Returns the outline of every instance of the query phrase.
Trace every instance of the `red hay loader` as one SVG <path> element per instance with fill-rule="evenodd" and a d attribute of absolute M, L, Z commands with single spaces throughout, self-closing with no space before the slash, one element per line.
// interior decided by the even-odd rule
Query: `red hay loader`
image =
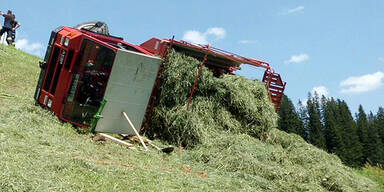
<path fill-rule="evenodd" d="M 286 84 L 267 62 L 245 57 L 215 48 L 208 45 L 199 45 L 173 39 L 163 39 L 153 38 L 139 45 L 130 44 L 119 37 L 110 36 L 106 24 L 99 22 L 90 22 L 74 27 L 60 27 L 52 31 L 44 59 L 40 64 L 41 70 L 34 97 L 37 104 L 48 109 L 61 119 L 74 125 L 88 129 L 93 132 L 104 132 L 134 135 L 133 131 L 127 124 L 121 114 L 125 112 L 130 118 L 134 126 L 140 128 L 145 128 L 152 111 L 161 83 L 160 75 L 167 58 L 167 54 L 171 48 L 203 61 L 189 96 L 190 103 L 203 66 L 207 67 L 213 71 L 216 76 L 232 73 L 239 68 L 242 63 L 264 68 L 265 72 L 262 80 L 266 85 L 271 100 L 278 111 Z"/>

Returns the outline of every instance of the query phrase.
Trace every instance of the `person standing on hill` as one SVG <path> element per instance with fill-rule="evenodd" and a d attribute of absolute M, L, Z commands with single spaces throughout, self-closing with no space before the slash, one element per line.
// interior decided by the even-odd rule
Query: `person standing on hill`
<path fill-rule="evenodd" d="M 13 13 L 14 20 L 13 18 L 12 25 L 12 29 L 10 33 L 11 34 L 7 36 L 7 41 L 8 45 L 10 45 L 15 46 L 16 30 L 16 29 L 20 27 L 22 25 L 17 21 L 15 20 L 16 18 L 14 14 Z"/>
<path fill-rule="evenodd" d="M 14 20 L 14 18 L 15 16 L 13 15 L 11 10 L 8 10 L 7 14 L 6 14 L 2 12 L 0 12 L 0 16 L 1 14 L 4 18 L 4 24 L 1 30 L 0 31 L 0 38 L 6 31 L 7 33 L 7 42 L 9 45 L 8 40 L 10 37 L 11 39 L 12 31 L 12 24 Z"/>

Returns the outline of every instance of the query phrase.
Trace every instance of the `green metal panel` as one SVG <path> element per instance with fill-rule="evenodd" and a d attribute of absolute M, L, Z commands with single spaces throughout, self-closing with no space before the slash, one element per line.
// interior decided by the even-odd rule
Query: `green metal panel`
<path fill-rule="evenodd" d="M 140 129 L 141 125 L 143 122 L 150 95 L 156 79 L 158 69 L 161 63 L 161 58 L 150 56 L 130 51 L 123 50 L 119 50 L 116 57 L 108 83 L 104 99 L 108 101 L 104 107 L 103 111 L 101 113 L 101 118 L 97 123 L 95 131 L 98 132 L 102 132 L 124 134 L 134 135 L 134 132 L 129 125 L 122 114 L 123 110 L 127 114 L 136 128 L 136 129 Z"/>
<path fill-rule="evenodd" d="M 95 130 L 97 123 L 100 119 L 101 117 L 102 119 L 102 115 L 101 114 L 106 104 L 107 100 L 104 99 L 101 103 L 101 105 L 98 110 L 96 114 L 94 116 L 91 123 L 90 128 L 90 132 L 93 133 L 95 132 Z"/>

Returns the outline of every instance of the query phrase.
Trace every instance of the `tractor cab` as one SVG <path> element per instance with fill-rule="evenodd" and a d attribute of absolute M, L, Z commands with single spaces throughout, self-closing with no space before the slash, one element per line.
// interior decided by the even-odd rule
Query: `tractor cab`
<path fill-rule="evenodd" d="M 100 127 L 111 129 L 109 132 L 129 133 L 130 128 L 119 126 L 124 123 L 114 120 L 119 119 L 121 111 L 125 111 L 129 115 L 136 126 L 140 128 L 145 111 L 152 88 L 154 82 L 156 78 L 158 68 L 161 62 L 160 58 L 151 56 L 152 54 L 138 46 L 127 43 L 120 38 L 98 33 L 85 29 L 79 29 L 67 27 L 60 27 L 53 31 L 51 35 L 44 60 L 40 63 L 41 71 L 35 93 L 35 99 L 36 103 L 50 110 L 62 120 L 69 122 L 77 126 L 88 128 L 93 126 L 93 128 Z M 113 115 L 107 115 L 99 121 L 95 121 L 95 116 L 101 107 L 104 107 L 106 112 L 111 113 L 118 113 Z M 118 130 L 112 127 L 119 127 L 126 130 Z"/>

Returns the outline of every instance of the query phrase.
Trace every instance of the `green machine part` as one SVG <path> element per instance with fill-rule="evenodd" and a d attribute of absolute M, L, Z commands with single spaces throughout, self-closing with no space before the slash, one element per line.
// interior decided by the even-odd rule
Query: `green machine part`
<path fill-rule="evenodd" d="M 102 115 L 101 114 L 107 102 L 108 101 L 104 99 L 101 103 L 101 104 L 97 112 L 94 116 L 90 126 L 90 132 L 93 133 L 95 132 L 95 130 L 97 123 L 100 119 L 101 117 L 102 119 Z"/>

